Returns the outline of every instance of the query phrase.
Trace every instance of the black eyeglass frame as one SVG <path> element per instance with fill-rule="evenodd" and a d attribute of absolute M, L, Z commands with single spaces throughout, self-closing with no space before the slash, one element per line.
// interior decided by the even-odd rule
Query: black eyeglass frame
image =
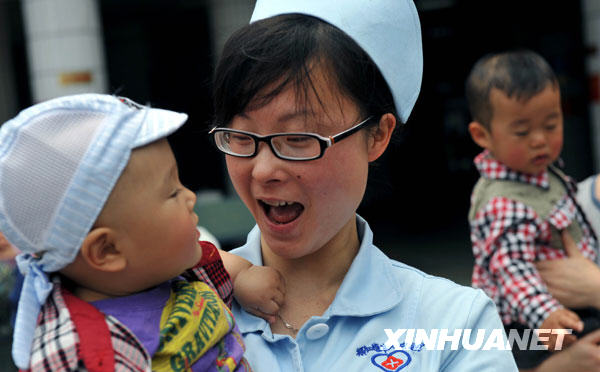
<path fill-rule="evenodd" d="M 254 157 L 258 152 L 258 147 L 260 142 L 264 142 L 268 144 L 273 154 L 280 159 L 292 161 L 306 161 L 320 159 L 324 154 L 326 149 L 355 133 L 361 129 L 373 119 L 373 116 L 370 116 L 350 128 L 335 135 L 326 137 L 315 133 L 301 132 L 278 133 L 267 135 L 260 135 L 250 132 L 234 129 L 222 127 L 213 127 L 209 132 L 213 143 L 218 150 L 226 154 L 237 157 L 246 158 Z M 291 136 L 306 136 L 314 138 L 318 140 L 320 147 L 320 153 L 314 157 L 300 158 L 292 158 L 279 154 L 272 143 L 272 137 Z M 219 147 L 214 137 L 216 132 L 229 132 L 243 134 L 253 139 L 255 147 L 253 153 L 246 155 L 241 155 L 227 151 Z"/>

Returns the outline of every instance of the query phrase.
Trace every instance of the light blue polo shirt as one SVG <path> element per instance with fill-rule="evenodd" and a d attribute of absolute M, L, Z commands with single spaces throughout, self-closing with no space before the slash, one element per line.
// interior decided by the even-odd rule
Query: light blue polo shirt
<path fill-rule="evenodd" d="M 357 223 L 361 246 L 332 303 L 322 316 L 312 316 L 300 329 L 295 339 L 287 335 L 273 334 L 267 322 L 246 312 L 235 303 L 233 311 L 246 344 L 245 357 L 255 371 L 281 372 L 322 371 L 362 372 L 433 371 L 463 372 L 476 371 L 518 371 L 511 353 L 506 350 L 467 350 L 460 343 L 454 351 L 449 340 L 441 350 L 427 350 L 419 343 L 403 343 L 405 337 L 399 337 L 398 348 L 386 344 L 388 337 L 384 329 L 395 332 L 399 329 L 422 329 L 431 337 L 431 329 L 447 329 L 450 336 L 457 329 L 473 329 L 469 345 L 474 345 L 477 329 L 485 329 L 490 336 L 493 329 L 504 330 L 494 304 L 481 290 L 461 286 L 446 279 L 428 275 L 414 268 L 390 259 L 372 243 L 373 234 L 365 220 L 357 215 Z M 262 265 L 259 230 L 256 225 L 249 234 L 245 245 L 232 251 L 256 265 Z"/>

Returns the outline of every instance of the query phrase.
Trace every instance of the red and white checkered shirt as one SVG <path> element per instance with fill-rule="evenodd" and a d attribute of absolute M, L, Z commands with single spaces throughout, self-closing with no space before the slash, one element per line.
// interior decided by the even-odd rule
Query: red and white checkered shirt
<path fill-rule="evenodd" d="M 504 325 L 516 322 L 538 329 L 550 313 L 562 307 L 560 303 L 550 295 L 533 263 L 537 261 L 565 258 L 565 251 L 550 247 L 551 225 L 560 231 L 576 221 L 581 225 L 582 236 L 578 246 L 583 255 L 594 261 L 598 253 L 597 239 L 574 197 L 577 187 L 571 178 L 565 180 L 566 193 L 555 205 L 547 218 L 543 220 L 539 217 L 535 210 L 521 202 L 503 197 L 492 197 L 483 207 L 476 211 L 475 218 L 470 221 L 472 243 L 475 262 L 472 278 L 472 285 L 485 291 L 495 302 Z M 476 157 L 474 162 L 482 177 L 493 180 L 507 180 L 529 184 L 546 190 L 550 187 L 548 171 L 535 176 L 514 171 L 494 159 L 488 151 L 484 151 Z"/>
<path fill-rule="evenodd" d="M 53 276 L 54 289 L 41 310 L 35 331 L 29 372 L 81 371 L 116 371 L 151 371 L 151 357 L 130 330 L 112 316 L 106 316 L 91 305 L 79 299 L 63 288 L 58 276 Z M 194 267 L 186 271 L 182 276 L 189 281 L 202 281 L 214 289 L 227 305 L 231 307 L 233 296 L 233 289 L 230 277 L 224 267 L 218 251 L 211 243 L 201 242 L 203 253 L 201 261 Z M 240 360 L 241 370 L 250 370 L 246 360 Z"/>

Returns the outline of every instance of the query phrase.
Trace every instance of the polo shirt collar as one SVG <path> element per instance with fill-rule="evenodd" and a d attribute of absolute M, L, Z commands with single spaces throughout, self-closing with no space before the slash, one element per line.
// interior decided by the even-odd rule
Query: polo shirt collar
<path fill-rule="evenodd" d="M 403 298 L 402 285 L 394 274 L 391 260 L 373 245 L 373 234 L 367 222 L 357 214 L 356 219 L 359 237 L 361 241 L 359 250 L 344 279 L 332 303 L 322 316 L 326 318 L 334 316 L 369 316 L 387 311 L 396 306 Z M 248 235 L 246 245 L 236 249 L 234 253 L 245 258 L 255 265 L 262 265 L 262 257 L 260 247 L 260 230 L 256 225 Z M 267 337 L 271 335 L 267 322 L 246 312 L 239 312 L 236 320 L 242 332 L 265 331 Z"/>

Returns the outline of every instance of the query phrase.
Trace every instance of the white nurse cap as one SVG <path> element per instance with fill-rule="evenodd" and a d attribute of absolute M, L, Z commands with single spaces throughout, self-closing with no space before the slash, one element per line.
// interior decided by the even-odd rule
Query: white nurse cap
<path fill-rule="evenodd" d="M 402 122 L 406 122 L 414 106 L 420 90 L 423 66 L 421 34 L 419 18 L 414 4 L 412 0 L 257 0 L 250 23 L 277 15 L 296 13 L 310 15 L 321 19 L 342 30 L 361 46 L 379 68 L 393 95 L 397 112 Z"/>

